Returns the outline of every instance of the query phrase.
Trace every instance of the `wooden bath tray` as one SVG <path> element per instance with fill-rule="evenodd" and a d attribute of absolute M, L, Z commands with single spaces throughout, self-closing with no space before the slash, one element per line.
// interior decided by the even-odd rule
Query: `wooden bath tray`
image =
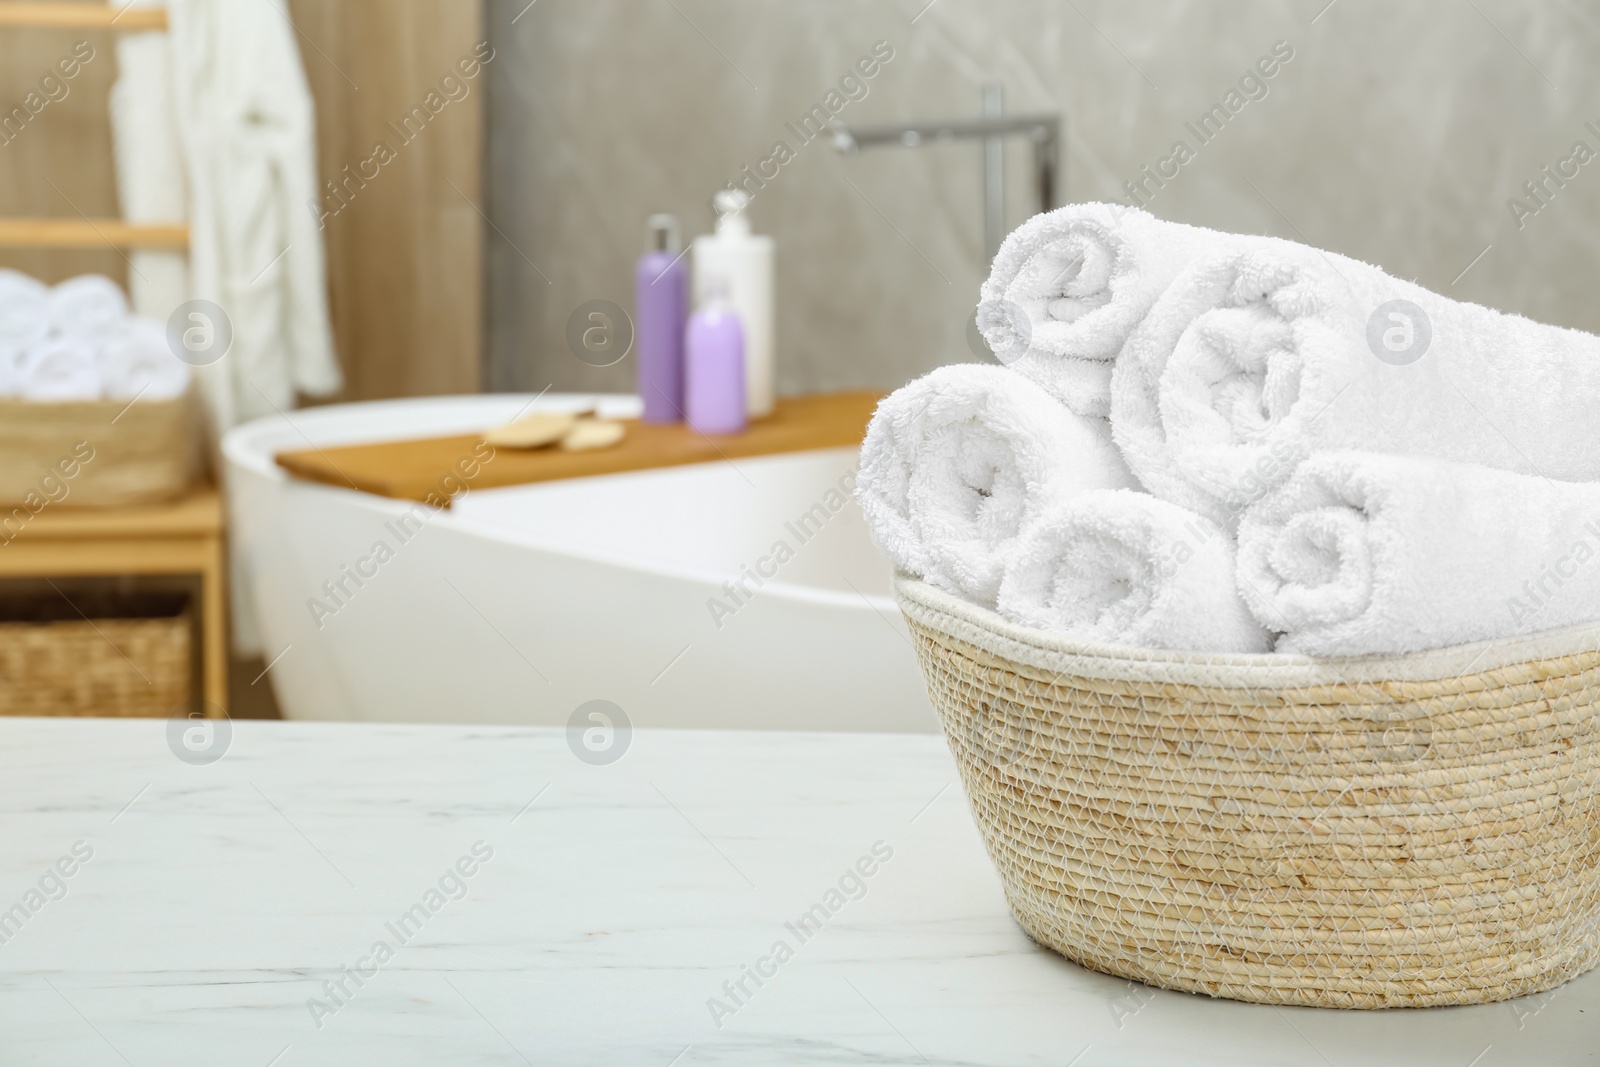
<path fill-rule="evenodd" d="M 280 452 L 276 463 L 299 478 L 397 499 L 443 503 L 453 482 L 481 489 L 818 449 L 858 446 L 881 393 L 858 391 L 778 399 L 773 415 L 754 423 L 743 434 L 707 437 L 682 424 L 656 425 L 626 419 L 627 435 L 615 448 L 584 452 L 497 448 L 489 462 L 477 462 L 476 448 L 485 448 L 480 435 L 464 435 Z"/>

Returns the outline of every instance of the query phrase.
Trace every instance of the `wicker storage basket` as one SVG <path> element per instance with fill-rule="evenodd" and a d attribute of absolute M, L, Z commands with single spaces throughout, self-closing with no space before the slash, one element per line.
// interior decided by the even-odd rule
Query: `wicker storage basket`
<path fill-rule="evenodd" d="M 7 604 L 0 620 L 0 715 L 103 716 L 107 717 L 170 716 L 190 705 L 192 620 L 184 597 L 146 595 L 97 604 L 83 596 L 73 599 L 92 618 L 83 618 L 67 601 L 40 598 Z"/>
<path fill-rule="evenodd" d="M 1600 626 L 1408 656 L 1324 661 L 1288 656 L 1216 656 L 1074 645 L 1012 624 L 919 582 L 901 577 L 895 589 L 975 817 L 1018 921 L 1033 939 L 1092 969 L 1164 987 L 1264 1003 L 1368 1008 L 1480 1003 L 1544 991 L 1593 967 L 1600 958 L 1600 650 Z"/>
<path fill-rule="evenodd" d="M 32 499 L 32 510 L 42 510 L 45 500 L 68 506 L 110 507 L 155 502 L 180 495 L 191 485 L 198 468 L 200 438 L 197 403 L 192 390 L 170 400 L 98 401 L 50 403 L 0 399 L 0 503 L 7 511 Z"/>

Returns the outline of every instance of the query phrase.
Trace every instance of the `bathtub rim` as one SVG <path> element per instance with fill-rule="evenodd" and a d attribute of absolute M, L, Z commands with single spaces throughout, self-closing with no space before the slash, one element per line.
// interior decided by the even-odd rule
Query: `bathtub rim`
<path fill-rule="evenodd" d="M 406 412 L 421 408 L 445 408 L 451 405 L 514 408 L 518 400 L 529 410 L 559 410 L 595 403 L 604 415 L 621 418 L 636 414 L 643 405 L 633 394 L 549 393 L 534 394 L 498 393 L 444 395 L 349 402 L 294 410 L 294 421 L 285 413 L 264 416 L 228 429 L 219 444 L 224 466 L 237 465 L 281 485 L 341 495 L 372 509 L 400 515 L 419 503 L 293 477 L 274 461 L 284 433 L 296 433 L 315 448 L 317 424 L 338 425 L 351 414 L 379 417 L 393 413 L 393 433 L 383 432 L 355 439 L 361 441 L 401 440 L 415 433 L 399 421 Z M 720 590 L 725 582 L 740 578 L 738 571 L 721 571 L 699 566 L 674 566 L 548 540 L 456 514 L 449 508 L 429 518 L 429 525 L 440 521 L 465 534 L 515 548 L 523 548 L 659 578 L 699 582 Z M 772 595 L 789 601 L 856 612 L 869 610 L 892 622 L 901 618 L 892 590 L 881 595 L 820 588 L 772 579 L 758 586 L 756 600 Z M 588 482 L 669 472 L 707 464 L 687 464 L 682 466 L 590 476 L 579 480 Z M 814 452 L 846 452 L 849 448 L 828 448 L 749 458 L 753 461 L 788 458 Z M 289 421 L 287 431 L 277 424 Z M 891 565 L 884 560 L 886 575 Z"/>

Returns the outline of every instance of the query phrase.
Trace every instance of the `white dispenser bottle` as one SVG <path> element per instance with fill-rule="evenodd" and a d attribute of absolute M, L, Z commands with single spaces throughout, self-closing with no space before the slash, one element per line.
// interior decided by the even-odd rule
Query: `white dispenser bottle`
<path fill-rule="evenodd" d="M 752 234 L 744 211 L 750 199 L 741 189 L 722 189 L 713 198 L 712 205 L 717 215 L 714 233 L 695 238 L 693 246 L 695 305 L 710 299 L 711 278 L 726 279 L 728 297 L 743 327 L 745 350 L 745 376 L 748 418 L 757 419 L 772 413 L 774 399 L 774 245 L 772 237 Z"/>

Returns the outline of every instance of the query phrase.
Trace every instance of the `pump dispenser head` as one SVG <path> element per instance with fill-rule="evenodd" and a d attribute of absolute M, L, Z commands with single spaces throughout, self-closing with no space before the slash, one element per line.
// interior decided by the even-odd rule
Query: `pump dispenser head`
<path fill-rule="evenodd" d="M 675 254 L 681 250 L 681 233 L 679 223 L 675 215 L 665 213 L 650 215 L 647 223 L 649 232 L 648 250 Z"/>
<path fill-rule="evenodd" d="M 715 230 L 719 233 L 750 233 L 749 221 L 744 212 L 750 201 L 749 194 L 738 188 L 726 188 L 717 192 L 712 199 L 712 208 L 716 217 Z"/>

